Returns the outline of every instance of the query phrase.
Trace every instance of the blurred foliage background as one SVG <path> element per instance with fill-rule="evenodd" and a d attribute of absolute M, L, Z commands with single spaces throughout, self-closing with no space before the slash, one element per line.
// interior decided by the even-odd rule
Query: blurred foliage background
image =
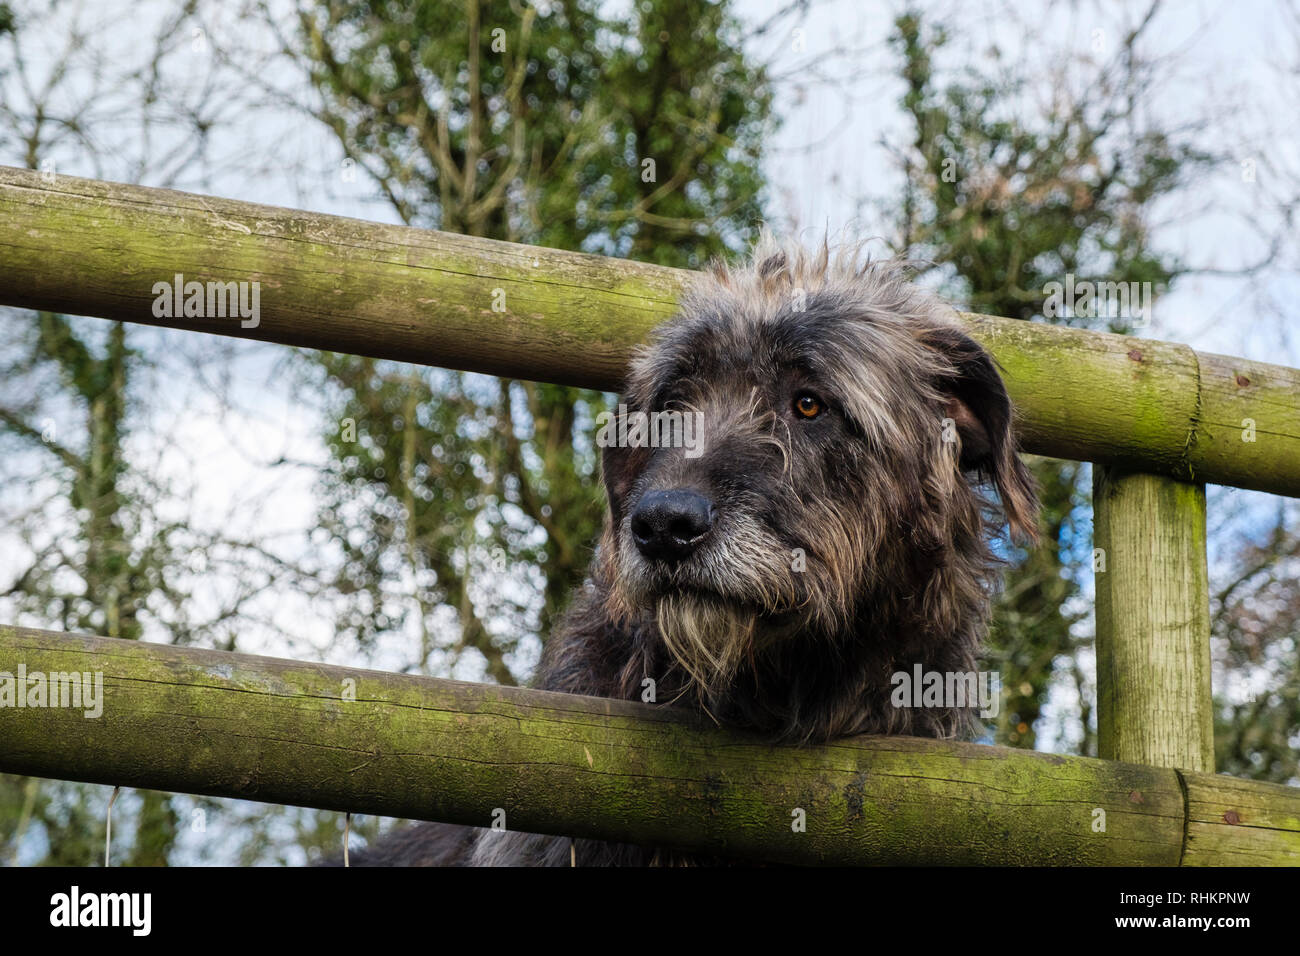
<path fill-rule="evenodd" d="M 1063 48 L 1059 74 L 1045 75 L 1002 49 L 953 58 L 955 13 L 936 3 L 892 8 L 881 47 L 834 49 L 851 73 L 827 78 L 818 57 L 781 57 L 814 3 L 777 4 L 763 20 L 729 2 L 650 0 L 624 6 L 579 0 L 532 5 L 512 0 L 211 4 L 160 1 L 150 8 L 154 30 L 126 57 L 103 18 L 69 15 L 67 4 L 15 0 L 0 7 L 0 163 L 194 189 L 216 178 L 223 132 L 272 107 L 339 158 L 332 173 L 362 186 L 391 218 L 411 225 L 698 269 L 712 256 L 744 251 L 765 219 L 779 226 L 773 187 L 766 177 L 784 90 L 814 82 L 846 84 L 865 56 L 890 85 L 898 133 L 888 143 L 899 186 L 866 215 L 887 252 L 914 258 L 920 278 L 970 310 L 1043 322 L 1044 285 L 1069 273 L 1097 280 L 1150 282 L 1161 291 L 1198 271 L 1158 241 L 1165 211 L 1237 158 L 1214 143 L 1212 117 L 1165 119 L 1152 105 L 1171 64 L 1144 51 L 1159 3 L 1124 18 L 1104 56 Z M 611 395 L 337 354 L 191 343 L 146 328 L 10 309 L 15 335 L 0 350 L 0 505 L 9 560 L 0 570 L 3 618 L 38 627 L 356 662 L 439 676 L 525 683 L 551 624 L 584 574 L 604 512 L 591 426 Z M 984 666 L 1000 671 L 1005 698 L 991 741 L 1095 755 L 1092 676 L 1090 470 L 1082 464 L 1032 458 L 1044 499 L 1043 544 L 1012 559 Z M 1220 500 L 1213 596 L 1218 768 L 1231 774 L 1297 783 L 1300 736 L 1300 546 L 1293 503 L 1277 501 L 1248 515 Z M 195 393 L 211 400 L 219 423 L 247 400 L 249 369 L 288 386 L 288 410 L 314 438 L 314 453 L 263 456 L 258 466 L 309 503 L 307 526 L 297 541 L 249 532 L 247 522 L 214 520 L 198 482 L 173 463 L 181 430 L 195 430 Z M 114 808 L 114 864 L 301 862 L 340 844 L 339 814 L 132 792 Z M 85 866 L 101 859 L 108 789 L 0 775 L 0 861 Z M 305 635 L 267 606 L 290 603 L 294 594 L 328 621 L 324 634 Z M 1295 252 L 1269 234 L 1269 260 L 1239 270 L 1245 277 Z M 191 382 L 170 419 L 161 400 L 181 374 Z M 1124 317 L 1053 319 L 1130 333 Z M 236 169 L 254 182 L 258 163 L 291 159 L 241 154 Z M 1276 198 L 1275 222 L 1290 223 L 1296 184 Z M 352 832 L 368 840 L 390 821 L 357 819 Z M 330 209 L 324 184 L 313 201 Z"/>

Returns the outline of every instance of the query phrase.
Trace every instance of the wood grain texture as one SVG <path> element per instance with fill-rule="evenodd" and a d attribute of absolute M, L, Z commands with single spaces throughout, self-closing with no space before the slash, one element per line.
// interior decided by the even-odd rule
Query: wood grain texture
<path fill-rule="evenodd" d="M 1294 843 L 1294 835 L 1300 832 L 1300 805 L 1296 802 L 1297 790 L 1283 785 L 1250 781 L 1215 774 L 1186 772 L 1182 774 L 1187 793 L 1188 807 L 1187 843 L 1182 865 L 1213 866 L 1300 865 L 1300 847 Z M 1280 861 L 1277 853 L 1289 838 L 1292 842 L 1289 850 Z M 1291 835 L 1279 842 L 1279 835 Z"/>
<path fill-rule="evenodd" d="M 0 167 L 0 303 L 220 334 L 617 391 L 631 350 L 672 313 L 689 271 L 182 193 L 61 176 L 46 182 L 38 172 Z M 999 358 L 1021 421 L 1026 451 L 1058 457 L 1123 465 L 1182 478 L 1300 496 L 1300 370 L 1199 353 L 1181 345 L 982 316 L 963 316 L 969 330 Z M 178 273 L 188 280 L 260 282 L 261 322 L 256 328 L 242 328 L 238 319 L 154 318 L 152 285 Z"/>
<path fill-rule="evenodd" d="M 1213 771 L 1213 727 L 1204 487 L 1163 477 L 1097 465 L 1094 470 L 1094 542 L 1104 566 L 1095 573 L 1099 754 L 1103 758 L 1192 770 Z"/>
<path fill-rule="evenodd" d="M 98 720 L 70 708 L 0 708 L 0 772 L 487 826 L 495 808 L 504 808 L 509 829 L 654 843 L 762 861 L 811 864 L 1175 865 L 1184 856 L 1185 789 L 1175 770 L 899 736 L 853 738 L 814 748 L 774 747 L 661 706 L 391 674 L 235 654 L 0 626 L 0 672 L 102 672 L 105 710 Z M 1269 825 L 1249 834 L 1249 846 L 1235 847 L 1229 830 L 1198 822 L 1196 860 L 1300 863 L 1300 791 L 1233 781 L 1233 804 L 1251 819 L 1266 806 Z M 1204 788 L 1197 776 L 1197 806 L 1212 816 L 1227 795 Z M 806 833 L 791 829 L 795 809 L 806 812 Z"/>

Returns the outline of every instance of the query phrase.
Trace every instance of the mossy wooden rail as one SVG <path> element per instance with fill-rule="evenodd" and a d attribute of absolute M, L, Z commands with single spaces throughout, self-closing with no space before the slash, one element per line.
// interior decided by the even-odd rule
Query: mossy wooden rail
<path fill-rule="evenodd" d="M 99 721 L 61 708 L 0 708 L 0 771 L 478 824 L 501 806 L 512 828 L 665 844 L 778 862 L 1300 864 L 1300 789 L 1213 776 L 1204 482 L 1300 496 L 1300 371 L 1155 341 L 968 314 L 963 321 L 1001 362 L 1028 452 L 1094 462 L 1101 761 L 902 738 L 860 738 L 811 749 L 771 748 L 663 708 L 0 627 L 0 671 L 103 671 L 109 700 Z M 690 272 L 201 196 L 0 168 L 0 303 L 616 390 L 631 352 L 673 310 Z M 260 320 L 154 315 L 155 286 L 180 274 L 188 282 L 258 282 Z M 810 815 L 806 834 L 789 827 L 796 806 Z M 356 681 L 356 701 L 340 690 L 348 678 Z"/>
<path fill-rule="evenodd" d="M 689 271 L 175 192 L 60 176 L 47 183 L 39 173 L 0 166 L 0 303 L 214 333 L 602 389 L 618 389 L 631 349 L 673 311 Z M 1124 465 L 1177 478 L 1300 496 L 1300 370 L 1197 352 L 1182 345 L 990 317 L 966 316 L 970 329 L 998 357 L 1019 413 L 1025 450 L 1050 456 Z M 259 281 L 261 322 L 249 329 L 233 318 L 153 317 L 153 284 L 180 273 L 189 281 Z"/>
<path fill-rule="evenodd" d="M 29 673 L 101 672 L 104 712 L 95 719 L 72 707 L 15 708 L 0 717 L 0 768 L 9 772 L 487 826 L 501 807 L 508 828 L 663 844 L 748 859 L 808 864 L 1278 864 L 1300 856 L 1300 790 L 1177 770 L 915 738 L 861 737 L 810 748 L 772 747 L 668 707 L 434 679 L 211 651 L 0 626 L 0 661 L 23 661 Z M 791 827 L 796 809 L 805 813 L 806 831 Z"/>

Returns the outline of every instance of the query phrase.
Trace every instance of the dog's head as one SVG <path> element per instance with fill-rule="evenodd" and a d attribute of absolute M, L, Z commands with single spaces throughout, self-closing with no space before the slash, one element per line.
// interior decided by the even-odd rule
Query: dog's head
<path fill-rule="evenodd" d="M 897 264 L 856 265 L 856 249 L 814 254 L 766 240 L 745 268 L 714 267 L 684 297 L 679 315 L 661 328 L 632 364 L 623 403 L 598 436 L 611 517 L 606 539 L 614 605 L 630 617 L 653 616 L 672 654 L 703 689 L 726 679 L 745 656 L 794 634 L 841 635 L 873 607 L 913 602 L 926 627 L 962 627 L 962 616 L 987 603 L 989 503 L 979 489 L 991 486 L 1014 533 L 1032 537 L 1035 507 L 1030 477 L 1015 453 L 1011 405 L 994 362 L 937 299 L 907 281 Z"/>

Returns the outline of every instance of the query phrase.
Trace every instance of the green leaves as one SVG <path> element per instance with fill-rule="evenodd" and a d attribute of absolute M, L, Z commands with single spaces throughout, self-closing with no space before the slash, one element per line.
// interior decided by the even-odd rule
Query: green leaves
<path fill-rule="evenodd" d="M 465 7 L 430 1 L 410 4 L 333 3 L 302 13 L 298 59 L 325 101 L 321 118 L 407 222 L 463 233 L 697 268 L 731 244 L 745 246 L 761 218 L 759 157 L 770 122 L 771 94 L 764 72 L 748 60 L 728 5 L 691 0 L 657 0 L 613 16 L 592 0 L 552 5 L 543 13 L 502 0 L 483 0 Z M 368 646 L 399 634 L 420 636 L 411 666 L 443 674 L 473 647 L 492 679 L 511 684 L 525 675 L 512 655 L 547 633 L 588 566 L 604 512 L 591 424 L 606 398 L 588 390 L 473 376 L 336 355 L 314 358 L 332 390 L 325 426 L 333 458 L 322 480 L 322 524 L 343 559 L 335 588 L 352 599 L 339 633 Z M 341 424 L 352 420 L 354 441 L 340 442 Z"/>

